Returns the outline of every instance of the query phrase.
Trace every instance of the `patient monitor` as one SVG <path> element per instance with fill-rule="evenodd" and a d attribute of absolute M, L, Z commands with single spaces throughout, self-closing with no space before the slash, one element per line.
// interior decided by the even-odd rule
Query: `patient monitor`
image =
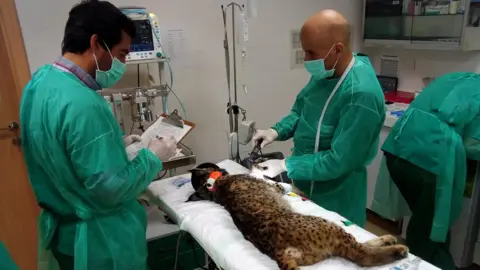
<path fill-rule="evenodd" d="M 136 28 L 136 37 L 131 41 L 130 52 L 126 57 L 126 61 L 151 60 L 165 57 L 163 51 L 160 38 L 160 30 L 158 18 L 154 13 L 147 12 L 145 8 L 141 7 L 128 6 L 118 8 L 133 21 Z"/>

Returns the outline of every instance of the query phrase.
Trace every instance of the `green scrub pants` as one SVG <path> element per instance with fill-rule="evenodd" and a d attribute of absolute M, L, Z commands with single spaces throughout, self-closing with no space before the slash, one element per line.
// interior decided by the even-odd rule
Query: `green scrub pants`
<path fill-rule="evenodd" d="M 405 199 L 411 210 L 412 214 L 406 233 L 406 243 L 409 248 L 411 253 L 436 266 L 443 270 L 452 270 L 456 268 L 449 250 L 450 244 L 450 231 L 447 235 L 447 240 L 442 243 L 430 241 L 430 234 L 434 217 L 436 185 L 436 176 L 429 172 L 407 161 L 389 153 L 385 153 L 388 170 L 393 181 L 397 186 Z"/>
<path fill-rule="evenodd" d="M 53 247 L 52 252 L 54 256 L 57 261 L 60 270 L 74 270 L 74 257 L 72 256 L 61 253 L 55 248 L 54 249 Z"/>

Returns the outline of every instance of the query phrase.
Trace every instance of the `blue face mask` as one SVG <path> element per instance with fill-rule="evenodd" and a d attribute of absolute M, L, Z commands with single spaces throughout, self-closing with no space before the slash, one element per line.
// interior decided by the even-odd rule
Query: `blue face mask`
<path fill-rule="evenodd" d="M 93 54 L 97 66 L 96 75 L 96 81 L 99 85 L 99 86 L 103 88 L 107 88 L 111 87 L 117 83 L 123 76 L 126 70 L 126 64 L 122 63 L 119 59 L 113 57 L 107 45 L 105 43 L 105 47 L 106 47 L 112 59 L 111 69 L 104 71 L 100 70 L 96 56 Z"/>
<path fill-rule="evenodd" d="M 304 62 L 304 65 L 306 69 L 311 75 L 314 78 L 319 80 L 329 78 L 333 76 L 335 72 L 335 67 L 338 61 L 338 59 L 335 63 L 333 68 L 329 70 L 326 70 L 324 60 L 325 59 L 327 58 L 331 51 L 334 46 L 335 45 L 333 45 L 326 55 L 324 59 L 321 59 L 308 61 Z"/>

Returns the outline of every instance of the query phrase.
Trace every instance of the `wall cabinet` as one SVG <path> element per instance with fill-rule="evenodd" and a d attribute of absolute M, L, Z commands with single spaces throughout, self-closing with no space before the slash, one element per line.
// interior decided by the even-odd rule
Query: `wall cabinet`
<path fill-rule="evenodd" d="M 364 47 L 398 47 L 408 49 L 422 49 L 472 51 L 480 50 L 480 0 L 437 1 L 425 0 L 364 0 L 363 27 Z"/>

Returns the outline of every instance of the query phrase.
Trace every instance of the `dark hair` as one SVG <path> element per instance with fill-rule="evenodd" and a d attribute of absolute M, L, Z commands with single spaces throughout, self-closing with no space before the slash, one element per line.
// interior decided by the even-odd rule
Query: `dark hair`
<path fill-rule="evenodd" d="M 74 6 L 69 13 L 69 17 L 66 24 L 63 42 L 62 43 L 62 54 L 69 52 L 78 54 L 84 52 L 90 48 L 90 39 L 92 35 L 97 34 L 99 38 L 102 42 L 98 43 L 105 48 L 104 41 L 110 49 L 121 42 L 123 31 L 132 38 L 134 38 L 136 31 L 133 21 L 125 15 L 116 7 L 108 1 L 85 0 Z"/>

